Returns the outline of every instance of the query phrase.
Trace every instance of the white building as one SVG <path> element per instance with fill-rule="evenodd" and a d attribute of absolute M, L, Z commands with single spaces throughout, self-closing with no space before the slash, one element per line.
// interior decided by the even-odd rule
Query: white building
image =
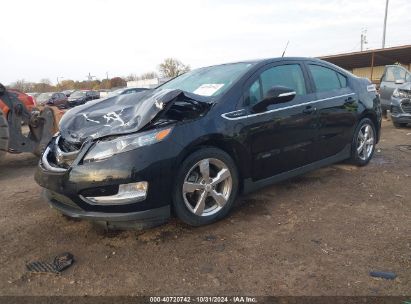
<path fill-rule="evenodd" d="M 167 81 L 171 79 L 169 78 L 155 78 L 151 79 L 147 79 L 132 81 L 128 81 L 127 83 L 127 87 L 131 87 L 148 88 L 154 88 L 161 84 L 166 82 Z"/>

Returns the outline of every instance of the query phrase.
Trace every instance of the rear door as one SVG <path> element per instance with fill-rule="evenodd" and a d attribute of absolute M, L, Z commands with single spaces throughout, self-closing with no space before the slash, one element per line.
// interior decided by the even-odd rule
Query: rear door
<path fill-rule="evenodd" d="M 315 153 L 320 160 L 334 155 L 346 148 L 351 142 L 352 131 L 356 122 L 356 116 L 358 105 L 358 96 L 351 87 L 353 85 L 349 83 L 349 78 L 338 71 L 327 65 L 317 62 L 307 62 L 306 65 L 308 71 L 316 94 L 316 101 L 315 106 L 317 110 L 319 119 L 319 136 L 317 144 L 315 148 Z"/>
<path fill-rule="evenodd" d="M 243 126 L 241 133 L 246 139 L 246 145 L 250 147 L 253 159 L 252 174 L 254 180 L 264 179 L 305 165 L 311 162 L 312 151 L 318 134 L 316 111 L 309 102 L 315 98 L 312 92 L 301 62 L 295 61 L 287 61 L 287 62 L 275 63 L 265 66 L 248 80 L 244 89 L 244 107 L 249 115 L 240 118 Z M 284 86 L 294 90 L 297 96 L 291 101 L 286 103 L 270 105 L 266 111 L 261 113 L 253 113 L 251 107 L 262 99 L 272 86 Z"/>

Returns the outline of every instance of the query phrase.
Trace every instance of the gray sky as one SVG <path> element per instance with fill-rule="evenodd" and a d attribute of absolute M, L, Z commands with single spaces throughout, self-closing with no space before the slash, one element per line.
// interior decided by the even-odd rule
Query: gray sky
<path fill-rule="evenodd" d="M 58 76 L 67 79 L 84 80 L 89 72 L 102 80 L 108 71 L 110 78 L 116 76 L 126 76 L 131 73 L 139 74 L 157 69 L 159 63 L 166 57 L 176 57 L 193 68 L 232 61 L 280 56 L 288 39 L 290 43 L 287 52 L 287 56 L 318 56 L 359 50 L 361 29 L 368 28 L 368 48 L 379 48 L 381 45 L 385 0 L 314 0 L 310 1 L 296 0 L 279 1 L 257 0 L 217 0 L 203 1 L 157 0 L 143 1 L 121 0 L 35 0 L 13 0 L 2 3 L 2 16 L 0 20 L 0 82 L 7 84 L 20 79 L 34 82 L 46 77 L 55 83 Z M 386 43 L 387 47 L 411 43 L 409 28 L 411 21 L 411 0 L 390 0 Z"/>

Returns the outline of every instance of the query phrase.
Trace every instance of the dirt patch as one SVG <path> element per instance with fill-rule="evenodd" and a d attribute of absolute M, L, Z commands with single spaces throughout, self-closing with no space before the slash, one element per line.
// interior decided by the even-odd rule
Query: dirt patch
<path fill-rule="evenodd" d="M 344 164 L 334 165 L 261 190 L 238 200 L 237 206 L 228 218 L 213 225 L 197 228 L 189 227 L 174 219 L 164 226 L 144 231 L 107 232 L 85 221 L 70 220 L 49 208 L 41 196 L 41 189 L 34 182 L 33 175 L 37 160 L 29 154 L 9 155 L 0 163 L 0 223 L 1 227 L 0 238 L 0 295 L 113 295 L 170 294 L 279 295 L 396 295 L 409 294 L 411 283 L 411 199 L 411 155 L 399 149 L 399 145 L 411 145 L 410 129 L 395 129 L 385 121 L 381 140 L 374 158 L 368 166 L 359 168 Z M 74 254 L 76 263 L 60 275 L 30 275 L 25 272 L 25 264 L 29 261 L 43 259 L 67 251 Z M 396 280 L 384 280 L 370 277 L 369 271 L 389 271 L 397 273 Z"/>

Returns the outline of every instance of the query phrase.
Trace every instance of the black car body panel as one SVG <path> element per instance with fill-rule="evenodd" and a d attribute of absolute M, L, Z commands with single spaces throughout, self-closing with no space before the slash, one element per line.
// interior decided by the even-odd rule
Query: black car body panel
<path fill-rule="evenodd" d="M 221 95 L 207 97 L 179 90 L 169 91 L 158 89 L 141 93 L 121 96 L 87 104 L 71 110 L 61 121 L 61 137 L 76 147 L 75 160 L 66 168 L 61 168 L 55 156 L 56 137 L 52 140 L 36 171 L 35 178 L 39 185 L 45 188 L 50 197 L 58 193 L 83 211 L 102 213 L 101 218 L 106 219 L 107 213 L 141 212 L 169 206 L 171 202 L 171 193 L 175 183 L 175 175 L 184 159 L 194 151 L 206 146 L 218 147 L 228 153 L 236 163 L 240 177 L 240 189 L 244 192 L 326 165 L 349 158 L 351 154 L 351 144 L 354 131 L 361 118 L 368 117 L 373 121 L 379 138 L 381 122 L 381 110 L 378 96 L 368 80 L 359 78 L 336 66 L 316 59 L 298 58 L 278 58 L 250 62 L 250 68 L 227 88 Z M 264 112 L 256 113 L 248 102 L 251 84 L 261 81 L 259 75 L 270 68 L 284 65 L 293 65 L 301 69 L 306 93 L 286 103 L 274 104 Z M 82 160 L 96 142 L 108 140 L 121 134 L 137 134 L 166 126 L 172 126 L 171 134 L 163 141 L 114 155 L 105 160 L 87 163 Z M 148 181 L 149 185 L 146 200 L 126 205 L 104 205 L 92 204 L 83 197 L 90 195 L 100 195 L 117 193 L 119 185 L 139 181 Z M 321 66 L 339 73 L 346 83 L 336 90 L 319 92 L 309 65 Z M 126 117 L 123 121 L 107 121 L 107 112 L 114 112 L 117 116 Z"/>

